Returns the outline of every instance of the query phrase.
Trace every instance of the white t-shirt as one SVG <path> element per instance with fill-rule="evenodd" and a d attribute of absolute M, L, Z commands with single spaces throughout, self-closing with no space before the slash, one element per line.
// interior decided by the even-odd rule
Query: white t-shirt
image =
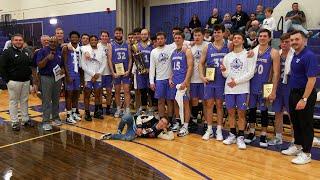
<path fill-rule="evenodd" d="M 248 51 L 244 50 L 238 53 L 233 52 L 231 52 L 226 55 L 223 60 L 223 63 L 227 70 L 222 73 L 225 78 L 226 76 L 225 89 L 225 94 L 242 94 L 249 93 L 250 91 L 250 80 L 254 75 L 256 63 L 256 55 L 251 58 L 247 58 L 247 52 Z M 236 86 L 232 88 L 227 85 L 231 80 L 232 77 L 235 81 L 237 85 Z"/>
<path fill-rule="evenodd" d="M 108 58 L 108 53 L 109 49 L 108 49 L 107 45 L 105 45 L 100 42 L 100 43 L 97 44 L 98 48 L 102 48 L 103 49 L 105 53 L 104 52 L 105 57 L 104 58 L 106 62 L 106 66 L 102 74 L 103 75 L 111 75 L 111 71 L 108 65 L 108 64 L 107 60 L 108 62 L 107 56 Z"/>
<path fill-rule="evenodd" d="M 191 79 L 191 83 L 203 83 L 201 79 L 200 80 L 199 69 L 199 64 L 201 56 L 203 50 L 209 43 L 210 42 L 202 41 L 204 42 L 200 45 L 195 45 L 191 47 L 191 50 L 193 57 L 194 62 L 193 67 L 193 71 Z"/>
<path fill-rule="evenodd" d="M 90 46 L 83 46 L 81 47 L 82 53 L 82 58 L 81 65 L 82 63 L 82 68 L 84 71 L 84 77 L 85 81 L 91 81 L 92 77 L 97 73 L 102 74 L 105 68 L 106 64 L 105 56 L 105 52 L 103 48 L 92 49 L 92 47 Z M 90 55 L 90 59 L 88 60 L 85 58 L 85 54 L 87 51 Z M 101 81 L 101 76 L 100 76 L 97 81 Z"/>
<path fill-rule="evenodd" d="M 269 18 L 267 18 L 263 20 L 262 28 L 265 29 L 269 29 L 267 30 L 271 31 L 272 35 L 273 38 L 273 31 L 277 30 L 276 29 L 276 22 L 274 18 L 272 17 Z"/>
<path fill-rule="evenodd" d="M 151 51 L 150 58 L 150 69 L 149 74 L 150 84 L 154 84 L 154 80 L 156 77 L 156 80 L 164 80 L 169 79 L 169 78 L 171 74 L 171 62 L 170 58 L 172 54 L 175 49 L 170 45 L 165 45 L 165 46 L 161 48 L 159 47 L 156 48 Z"/>
<path fill-rule="evenodd" d="M 192 47 L 191 46 L 190 43 L 191 45 L 191 41 L 184 40 L 183 45 L 184 46 L 188 48 Z M 174 41 L 173 43 L 172 43 L 169 45 L 167 45 L 172 47 L 170 48 L 176 49 L 177 47 Z"/>

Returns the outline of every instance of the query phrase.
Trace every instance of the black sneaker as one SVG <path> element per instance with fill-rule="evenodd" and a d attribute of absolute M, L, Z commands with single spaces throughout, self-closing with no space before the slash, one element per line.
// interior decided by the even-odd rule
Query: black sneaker
<path fill-rule="evenodd" d="M 105 108 L 105 114 L 107 115 L 111 115 L 111 113 L 110 108 Z"/>
<path fill-rule="evenodd" d="M 90 113 L 86 113 L 85 116 L 85 120 L 88 121 L 92 121 L 92 117 L 91 117 Z"/>
<path fill-rule="evenodd" d="M 14 123 L 12 123 L 12 130 L 15 131 L 20 131 L 20 123 L 16 122 Z"/>
<path fill-rule="evenodd" d="M 196 124 L 195 122 L 191 120 L 189 123 L 188 128 L 189 131 L 192 132 L 196 131 L 198 128 L 197 122 Z"/>
<path fill-rule="evenodd" d="M 32 121 L 30 120 L 28 120 L 22 123 L 22 125 L 26 127 L 34 127 L 34 125 Z"/>
<path fill-rule="evenodd" d="M 100 110 L 96 111 L 94 114 L 94 118 L 99 119 L 104 119 L 104 118 Z"/>
<path fill-rule="evenodd" d="M 256 138 L 255 133 L 249 133 L 249 134 L 244 140 L 245 143 L 248 144 L 252 143 Z"/>
<path fill-rule="evenodd" d="M 110 133 L 106 133 L 108 134 L 105 134 L 101 136 L 101 140 L 106 140 L 110 139 L 112 134 Z"/>
<path fill-rule="evenodd" d="M 262 135 L 260 137 L 260 144 L 259 142 L 260 147 L 266 147 L 264 148 L 268 147 L 267 137 Z"/>

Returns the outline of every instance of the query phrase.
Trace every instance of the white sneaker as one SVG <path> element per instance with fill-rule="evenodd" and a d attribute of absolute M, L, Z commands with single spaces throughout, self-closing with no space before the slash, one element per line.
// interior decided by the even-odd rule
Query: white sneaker
<path fill-rule="evenodd" d="M 227 139 L 223 140 L 223 144 L 229 145 L 237 143 L 236 142 L 236 136 L 231 133 L 229 133 L 229 137 L 228 135 Z"/>
<path fill-rule="evenodd" d="M 73 119 L 76 121 L 81 121 L 81 117 L 77 115 L 79 114 L 75 113 L 72 113 Z"/>
<path fill-rule="evenodd" d="M 183 126 L 178 133 L 177 136 L 181 137 L 185 136 L 189 134 L 188 129 Z"/>
<path fill-rule="evenodd" d="M 222 130 L 216 130 L 216 140 L 218 141 L 222 141 L 223 139 Z"/>
<path fill-rule="evenodd" d="M 213 132 L 212 131 L 208 131 L 208 129 L 202 137 L 203 140 L 208 140 L 213 137 Z"/>
<path fill-rule="evenodd" d="M 122 110 L 118 109 L 117 110 L 114 114 L 115 119 L 116 118 L 119 118 L 120 116 L 121 111 Z"/>
<path fill-rule="evenodd" d="M 281 145 L 283 142 L 284 141 L 280 138 L 275 137 L 275 138 L 269 141 L 268 144 L 268 145 L 272 146 L 277 145 Z"/>
<path fill-rule="evenodd" d="M 244 136 L 240 136 L 237 138 L 237 142 L 236 142 L 239 149 L 246 149 L 246 145 L 244 141 Z"/>
<path fill-rule="evenodd" d="M 69 124 L 76 124 L 76 121 L 74 120 L 72 115 L 68 115 L 70 116 L 66 119 L 66 123 Z"/>
<path fill-rule="evenodd" d="M 296 145 L 293 145 L 288 148 L 289 149 L 283 150 L 281 152 L 282 154 L 290 156 L 295 156 L 302 152 L 300 148 L 299 150 Z"/>
<path fill-rule="evenodd" d="M 298 156 L 293 159 L 292 160 L 291 162 L 298 165 L 303 165 L 311 162 L 311 154 L 309 154 L 309 155 L 303 152 L 301 152 L 297 155 Z"/>
<path fill-rule="evenodd" d="M 173 124 L 172 131 L 175 132 L 179 131 L 180 127 L 180 126 L 179 122 L 175 122 L 177 123 Z"/>

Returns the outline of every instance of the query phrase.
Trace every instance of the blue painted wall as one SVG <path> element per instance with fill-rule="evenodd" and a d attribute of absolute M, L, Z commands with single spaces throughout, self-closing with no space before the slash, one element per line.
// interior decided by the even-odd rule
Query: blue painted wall
<path fill-rule="evenodd" d="M 99 34 L 101 30 L 106 30 L 110 32 L 112 32 L 116 25 L 116 11 L 112 11 L 109 13 L 104 12 L 100 12 L 81 14 L 73 15 L 59 16 L 55 17 L 58 19 L 58 24 L 54 26 L 54 25 L 49 24 L 49 22 L 50 18 L 40 18 L 36 19 L 24 20 L 19 21 L 19 23 L 32 22 L 43 22 L 43 34 L 52 35 L 53 35 L 56 27 L 62 27 L 65 33 L 65 38 L 67 38 L 69 32 L 73 30 L 79 31 L 81 34 L 84 33 L 100 35 Z"/>
<path fill-rule="evenodd" d="M 164 31 L 169 35 L 168 39 L 171 43 L 172 39 L 171 34 L 171 29 L 176 26 L 188 26 L 190 20 L 193 14 L 197 14 L 199 17 L 203 26 L 205 26 L 207 20 L 211 14 L 213 8 L 216 7 L 219 9 L 222 18 L 225 13 L 229 12 L 233 14 L 235 11 L 236 4 L 241 3 L 243 6 L 243 10 L 248 13 L 255 12 L 256 6 L 257 4 L 261 4 L 267 7 L 274 7 L 278 5 L 281 0 L 211 0 L 207 1 L 188 3 L 170 5 L 166 5 L 151 7 L 150 11 L 151 15 L 150 20 L 151 27 L 151 31 L 153 34 L 160 31 Z"/>

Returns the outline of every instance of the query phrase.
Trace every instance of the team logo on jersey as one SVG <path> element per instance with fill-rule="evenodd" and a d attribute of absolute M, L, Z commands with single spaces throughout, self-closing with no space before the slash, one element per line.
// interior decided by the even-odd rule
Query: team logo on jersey
<path fill-rule="evenodd" d="M 240 72 L 238 71 L 242 70 L 243 66 L 243 64 L 239 58 L 235 58 L 232 62 L 231 64 L 231 68 L 233 71 Z"/>
<path fill-rule="evenodd" d="M 300 61 L 300 59 L 296 59 L 296 63 L 299 63 Z"/>
<path fill-rule="evenodd" d="M 201 50 L 196 50 L 196 52 L 194 54 L 194 59 L 200 59 L 201 55 Z"/>
<path fill-rule="evenodd" d="M 166 63 L 166 62 L 169 58 L 168 54 L 164 53 L 160 53 L 158 59 L 159 62 Z"/>

